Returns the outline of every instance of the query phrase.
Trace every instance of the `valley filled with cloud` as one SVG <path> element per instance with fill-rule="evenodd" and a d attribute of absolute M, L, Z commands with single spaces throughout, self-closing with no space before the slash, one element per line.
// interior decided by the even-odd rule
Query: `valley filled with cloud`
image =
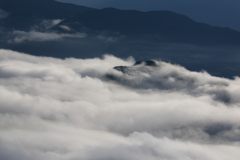
<path fill-rule="evenodd" d="M 57 58 L 34 56 L 9 50 L 0 49 L 0 159 L 11 160 L 24 160 L 29 159 L 40 160 L 44 159 L 59 160 L 75 160 L 84 159 L 93 160 L 97 159 L 102 160 L 139 160 L 143 159 L 154 160 L 224 160 L 228 159 L 235 160 L 240 159 L 240 123 L 240 78 L 229 79 L 212 76 L 206 72 L 193 72 L 179 65 L 162 61 L 150 61 L 154 64 L 149 66 L 146 62 L 136 63 L 133 57 L 121 59 L 111 55 L 105 55 L 101 58 L 82 59 L 72 58 L 59 59 Z M 28 37 L 32 37 L 27 33 L 21 33 Z"/>

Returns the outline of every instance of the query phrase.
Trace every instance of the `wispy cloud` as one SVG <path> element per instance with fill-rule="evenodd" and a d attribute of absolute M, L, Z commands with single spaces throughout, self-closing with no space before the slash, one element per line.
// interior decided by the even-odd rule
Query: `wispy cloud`
<path fill-rule="evenodd" d="M 8 41 L 11 43 L 21 43 L 25 41 L 53 41 L 60 40 L 64 38 L 82 38 L 86 37 L 86 34 L 84 33 L 67 34 L 52 32 L 46 32 L 32 31 L 28 32 L 22 31 L 14 31 L 12 34 L 13 38 L 10 40 Z"/>
<path fill-rule="evenodd" d="M 204 72 L 192 72 L 180 66 L 156 60 L 157 66 L 152 67 L 144 65 L 131 66 L 136 62 L 131 58 L 126 61 L 107 54 L 104 58 L 84 59 L 77 59 L 71 58 L 62 60 L 48 57 L 37 57 L 6 50 L 0 50 L 0 155 L 1 159 L 21 160 L 32 159 L 70 160 L 79 159 L 99 160 L 122 159 L 140 160 L 145 159 L 181 160 L 186 159 L 194 160 L 198 159 L 221 160 L 227 159 L 236 160 L 240 158 L 239 148 L 240 126 L 240 111 L 239 107 L 240 78 L 232 80 L 214 77 Z M 116 66 L 129 66 L 125 74 L 112 68 Z M 229 97 L 229 101 L 220 100 L 226 92 Z"/>
<path fill-rule="evenodd" d="M 40 24 L 32 26 L 32 30 L 46 30 L 51 28 L 57 25 L 64 20 L 60 19 L 46 19 L 44 20 L 40 23 Z"/>
<path fill-rule="evenodd" d="M 6 18 L 9 14 L 9 13 L 1 9 L 0 10 L 0 19 Z"/>
<path fill-rule="evenodd" d="M 22 43 L 28 41 L 40 42 L 45 41 L 56 41 L 61 40 L 65 38 L 84 38 L 88 35 L 85 33 L 81 33 L 77 32 L 71 33 L 61 33 L 57 32 L 54 28 L 55 27 L 61 22 L 62 22 L 62 19 L 45 19 L 47 20 L 43 20 L 41 23 L 31 26 L 31 30 L 29 31 L 23 31 L 19 30 L 11 31 L 8 32 L 8 42 L 11 43 Z M 70 30 L 72 29 L 67 26 L 60 25 L 59 27 L 67 31 L 72 31 Z"/>
<path fill-rule="evenodd" d="M 69 27 L 65 25 L 60 25 L 59 28 L 60 28 L 67 31 L 70 31 L 73 30 Z"/>

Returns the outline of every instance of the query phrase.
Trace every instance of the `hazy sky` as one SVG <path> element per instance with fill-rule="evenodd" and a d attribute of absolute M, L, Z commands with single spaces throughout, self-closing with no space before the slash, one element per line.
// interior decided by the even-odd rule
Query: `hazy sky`
<path fill-rule="evenodd" d="M 240 22 L 238 18 L 240 14 L 240 9 L 239 11 L 240 4 L 240 0 L 147 0 L 149 1 L 143 0 L 58 0 L 63 2 L 74 3 L 81 5 L 97 8 L 112 7 L 123 9 L 134 9 L 146 11 L 151 10 L 169 10 L 186 15 L 193 19 L 197 21 L 219 26 L 228 27 L 239 30 L 240 32 Z"/>

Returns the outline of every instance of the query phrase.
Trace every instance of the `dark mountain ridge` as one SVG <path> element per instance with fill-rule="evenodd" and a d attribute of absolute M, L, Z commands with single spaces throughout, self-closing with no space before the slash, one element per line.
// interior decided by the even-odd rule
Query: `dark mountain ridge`
<path fill-rule="evenodd" d="M 229 28 L 213 27 L 209 25 L 202 23 L 198 23 L 194 21 L 186 16 L 169 11 L 156 11 L 144 12 L 132 10 L 120 10 L 112 8 L 107 8 L 100 10 L 96 10 L 86 13 L 80 13 L 62 22 L 63 23 L 69 24 L 73 22 L 78 22 L 82 24 L 86 27 L 94 30 L 105 31 L 112 31 L 127 35 L 159 35 L 163 41 L 178 42 L 186 43 L 209 44 L 240 44 L 240 32 L 233 30 Z"/>
<path fill-rule="evenodd" d="M 164 42 L 185 43 L 211 45 L 240 45 L 240 32 L 227 28 L 215 27 L 202 23 L 196 22 L 186 16 L 169 11 L 156 11 L 144 12 L 133 10 L 122 10 L 111 8 L 99 9 L 95 9 L 77 5 L 64 3 L 53 0 L 0 0 L 0 9 L 4 10 L 10 13 L 10 15 L 4 19 L 0 19 L 0 26 L 4 28 L 15 30 L 22 30 L 29 31 L 33 25 L 38 25 L 39 22 L 45 19 L 65 19 L 59 25 L 71 26 L 71 32 L 76 31 L 74 32 L 88 31 L 96 33 L 107 32 L 115 32 L 125 36 L 137 36 L 148 35 L 158 37 L 159 41 Z M 54 30 L 58 32 L 63 32 L 55 26 Z"/>
<path fill-rule="evenodd" d="M 87 7 L 71 4 L 58 2 L 54 0 L 0 0 L 0 9 L 4 10 L 10 13 L 9 17 L 5 18 L 3 23 L 1 24 L 8 28 L 11 28 L 25 30 L 29 29 L 31 26 L 43 19 L 66 19 L 71 17 L 80 12 L 90 11 L 95 9 Z"/>
<path fill-rule="evenodd" d="M 13 15 L 30 16 L 37 16 L 45 18 L 68 18 L 79 12 L 94 10 L 94 9 L 87 7 L 71 4 L 66 3 L 58 2 L 54 0 L 0 0 L 0 8 L 9 12 L 13 14 Z"/>

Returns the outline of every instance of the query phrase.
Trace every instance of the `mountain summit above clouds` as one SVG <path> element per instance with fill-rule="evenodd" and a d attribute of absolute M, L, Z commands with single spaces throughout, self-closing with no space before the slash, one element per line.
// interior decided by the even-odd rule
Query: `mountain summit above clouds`
<path fill-rule="evenodd" d="M 0 0 L 0 9 L 9 13 L 9 16 L 1 19 L 0 21 L 0 25 L 5 28 L 26 31 L 39 24 L 42 20 L 51 19 L 59 19 L 63 20 L 59 25 L 54 26 L 53 30 L 59 32 L 65 32 L 69 31 L 74 32 L 85 32 L 94 33 L 107 32 L 120 34 L 124 36 L 152 36 L 162 42 L 192 43 L 195 44 L 212 44 L 216 45 L 221 44 L 240 44 L 240 32 L 228 28 L 214 27 L 202 23 L 198 23 L 183 15 L 168 11 L 159 11 L 143 12 L 132 10 L 122 10 L 111 8 L 100 9 L 95 9 L 77 5 L 64 3 L 51 0 Z"/>

